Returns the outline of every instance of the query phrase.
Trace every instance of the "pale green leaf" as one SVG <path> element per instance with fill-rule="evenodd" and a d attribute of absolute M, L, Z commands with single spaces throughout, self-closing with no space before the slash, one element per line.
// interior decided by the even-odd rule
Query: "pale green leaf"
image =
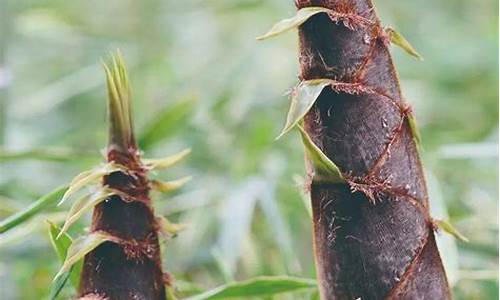
<path fill-rule="evenodd" d="M 314 168 L 315 173 L 314 176 L 314 180 L 331 182 L 336 183 L 344 182 L 343 176 L 339 168 L 316 146 L 309 136 L 302 127 L 298 126 L 304 144 L 305 150 L 307 156 L 310 160 Z"/>
<path fill-rule="evenodd" d="M 247 299 L 251 297 L 257 297 L 268 296 L 288 292 L 296 291 L 302 289 L 312 289 L 317 287 L 317 283 L 314 279 L 296 278 L 295 277 L 279 276 L 272 277 L 268 276 L 262 276 L 243 281 L 230 283 L 191 297 L 184 299 L 188 300 L 225 299 L 232 298 L 240 298 Z"/>
<path fill-rule="evenodd" d="M 185 149 L 177 153 L 172 155 L 164 158 L 156 159 L 144 159 L 143 162 L 147 168 L 151 170 L 158 169 L 165 169 L 170 167 L 174 165 L 183 159 L 191 153 L 191 149 Z"/>
<path fill-rule="evenodd" d="M 91 209 L 96 205 L 100 203 L 116 193 L 106 188 L 98 190 L 94 193 L 90 193 L 79 198 L 72 206 L 66 218 L 66 220 L 62 229 L 57 237 L 57 239 L 63 235 L 73 223 L 77 221 L 83 214 Z"/>
<path fill-rule="evenodd" d="M 60 232 L 60 228 L 56 225 L 48 221 L 49 225 L 49 235 L 51 243 L 58 256 L 62 263 L 65 259 L 67 254 L 68 249 L 71 245 L 73 241 L 71 237 L 65 232 L 60 238 L 56 239 Z M 83 262 L 79 260 L 79 262 L 72 266 L 69 272 L 67 272 L 70 278 L 72 284 L 75 289 L 78 289 Z M 50 290 L 56 290 L 57 286 L 53 284 L 55 286 Z"/>
<path fill-rule="evenodd" d="M 99 180 L 104 176 L 117 171 L 124 170 L 124 167 L 114 163 L 107 163 L 90 170 L 85 171 L 76 176 L 71 182 L 69 187 L 58 204 L 59 206 L 63 203 L 72 195 L 87 185 L 95 182 Z"/>
<path fill-rule="evenodd" d="M 170 192 L 180 188 L 183 186 L 193 178 L 191 176 L 187 176 L 176 180 L 168 181 L 162 181 L 154 180 L 150 183 L 152 183 L 152 188 L 158 191 L 163 192 Z"/>
<path fill-rule="evenodd" d="M 171 223 L 166 217 L 162 216 L 157 216 L 156 219 L 159 226 L 160 231 L 168 237 L 175 236 L 181 231 L 185 229 L 187 227 L 185 224 L 181 224 Z"/>
<path fill-rule="evenodd" d="M 80 237 L 74 241 L 68 249 L 66 257 L 62 267 L 56 275 L 54 281 L 58 277 L 63 275 L 63 273 L 68 272 L 72 266 L 83 258 L 87 254 L 94 249 L 103 243 L 109 241 L 118 242 L 119 239 L 105 232 L 101 231 L 96 231 L 84 236 Z"/>
<path fill-rule="evenodd" d="M 423 58 L 408 41 L 403 35 L 396 31 L 392 28 L 389 27 L 385 29 L 386 32 L 389 36 L 391 43 L 400 47 L 401 48 L 410 55 L 420 60 L 423 60 Z"/>
<path fill-rule="evenodd" d="M 447 221 L 438 219 L 434 219 L 434 224 L 436 224 L 439 229 L 441 229 L 454 237 L 459 240 L 463 242 L 469 242 L 468 238 L 466 237 L 461 233 L 451 224 Z"/>
<path fill-rule="evenodd" d="M 316 79 L 301 82 L 293 92 L 291 96 L 291 102 L 285 125 L 282 131 L 277 138 L 278 139 L 288 132 L 302 120 L 302 119 L 312 107 L 324 88 L 329 85 L 331 85 L 333 81 L 328 79 Z"/>
<path fill-rule="evenodd" d="M 332 11 L 328 9 L 323 7 L 305 7 L 297 11 L 296 15 L 290 18 L 282 20 L 274 25 L 268 32 L 261 36 L 257 37 L 257 40 L 263 40 L 280 34 L 290 30 L 298 27 L 307 21 L 311 17 L 319 13 L 326 13 Z"/>
<path fill-rule="evenodd" d="M 42 197 L 33 203 L 26 209 L 6 218 L 0 222 L 0 233 L 3 233 L 10 229 L 11 229 L 24 222 L 43 210 L 53 205 L 61 198 L 68 188 L 68 186 L 61 186 L 47 194 Z"/>

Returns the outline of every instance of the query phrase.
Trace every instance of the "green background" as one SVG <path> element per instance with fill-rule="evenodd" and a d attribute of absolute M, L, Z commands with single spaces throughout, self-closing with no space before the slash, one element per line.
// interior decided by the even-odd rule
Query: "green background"
<path fill-rule="evenodd" d="M 283 125 L 289 103 L 285 94 L 297 81 L 297 37 L 294 31 L 264 42 L 254 40 L 277 21 L 295 14 L 292 0 L 260 0 L 106 1 L 88 0 L 68 1 L 0 0 L 0 137 L 0 219 L 25 207 L 37 198 L 102 160 L 100 152 L 105 146 L 107 133 L 105 106 L 106 94 L 100 61 L 111 50 L 120 48 L 129 64 L 133 93 L 135 126 L 145 157 L 161 157 L 190 146 L 194 150 L 189 159 L 171 170 L 151 175 L 166 180 L 192 174 L 193 180 L 180 191 L 169 195 L 155 194 L 157 212 L 168 215 L 170 219 L 188 224 L 188 228 L 164 245 L 164 267 L 185 285 L 190 282 L 203 289 L 259 275 L 291 275 L 311 278 L 315 277 L 311 241 L 311 223 L 301 195 L 300 177 L 304 174 L 302 146 L 297 133 L 292 132 L 278 141 L 274 140 Z M 423 0 L 419 1 L 379 0 L 374 2 L 384 24 L 391 25 L 406 36 L 425 58 L 423 62 L 416 61 L 395 47 L 393 51 L 405 97 L 414 107 L 423 137 L 423 159 L 427 171 L 434 216 L 448 218 L 471 242 L 466 244 L 440 234 L 441 250 L 456 299 L 498 299 L 498 2 L 491 0 Z M 43 299 L 60 264 L 49 243 L 45 219 L 62 222 L 65 207 L 46 212 L 0 237 L 0 299 Z M 89 215 L 69 231 L 74 236 L 80 235 L 89 223 Z M 309 299 L 310 291 L 274 297 L 278 299 Z M 70 296 L 73 292 L 69 285 L 62 293 Z"/>

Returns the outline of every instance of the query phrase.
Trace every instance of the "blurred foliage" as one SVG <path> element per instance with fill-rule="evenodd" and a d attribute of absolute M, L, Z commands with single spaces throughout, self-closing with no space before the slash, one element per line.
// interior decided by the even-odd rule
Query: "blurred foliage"
<path fill-rule="evenodd" d="M 309 278 L 315 277 L 312 254 L 310 218 L 301 198 L 301 189 L 293 178 L 304 174 L 302 145 L 298 134 L 291 134 L 274 142 L 284 123 L 289 102 L 283 94 L 297 82 L 297 36 L 292 32 L 267 42 L 256 42 L 255 38 L 277 21 L 295 14 L 292 0 L 150 0 L 146 1 L 48 0 L 0 0 L 0 137 L 3 148 L 0 153 L 0 219 L 14 213 L 101 160 L 100 150 L 106 145 L 107 128 L 106 124 L 104 75 L 99 66 L 99 60 L 110 51 L 120 47 L 130 66 L 136 132 L 147 157 L 161 157 L 190 146 L 194 151 L 187 161 L 161 177 L 166 180 L 192 174 L 195 178 L 180 192 L 167 196 L 155 195 L 157 210 L 173 220 L 188 224 L 188 228 L 164 245 L 165 268 L 181 282 L 190 282 L 204 289 L 260 275 L 290 275 Z M 418 63 L 396 47 L 393 51 L 405 96 L 415 109 L 423 139 L 423 158 L 427 170 L 433 211 L 441 217 L 448 215 L 451 222 L 470 239 L 469 243 L 456 242 L 440 235 L 441 254 L 445 261 L 456 299 L 498 299 L 498 291 L 498 4 L 495 0 L 473 1 L 460 0 L 420 1 L 379 0 L 375 3 L 383 21 L 403 34 L 426 60 Z M 0 299 L 41 299 L 47 296 L 52 278 L 60 266 L 57 254 L 51 250 L 45 219 L 61 223 L 60 209 L 53 209 L 0 236 Z M 280 296 L 275 299 L 310 299 L 309 291 Z M 69 231 L 77 236 L 89 223 L 88 215 Z M 66 296 L 74 293 L 68 284 L 62 292 Z"/>

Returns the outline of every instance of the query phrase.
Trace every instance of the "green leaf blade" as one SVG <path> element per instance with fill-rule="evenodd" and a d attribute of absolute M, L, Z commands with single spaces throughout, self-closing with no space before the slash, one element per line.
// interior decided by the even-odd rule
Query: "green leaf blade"
<path fill-rule="evenodd" d="M 217 299 L 240 298 L 246 299 L 250 297 L 266 296 L 295 291 L 302 289 L 311 289 L 317 287 L 316 281 L 312 279 L 298 278 L 294 277 L 280 276 L 270 277 L 272 276 L 262 276 L 239 282 L 230 283 L 197 295 L 188 298 L 185 300 L 196 300 Z"/>
<path fill-rule="evenodd" d="M 327 8 L 321 7 L 305 7 L 297 11 L 296 15 L 290 18 L 280 21 L 274 25 L 272 27 L 268 32 L 261 36 L 257 37 L 257 40 L 262 40 L 279 35 L 290 30 L 298 27 L 307 21 L 311 17 L 319 13 L 327 13 L 331 11 Z"/>
<path fill-rule="evenodd" d="M 410 55 L 423 62 L 423 58 L 415 49 L 404 36 L 392 28 L 389 27 L 385 29 L 385 30 L 389 37 L 391 42 L 392 43 L 402 49 Z"/>
<path fill-rule="evenodd" d="M 312 107 L 319 96 L 325 87 L 332 84 L 332 80 L 326 79 L 316 79 L 301 82 L 292 94 L 290 108 L 287 117 L 285 125 L 282 131 L 277 138 L 278 139 L 287 133 L 301 121 L 302 119 Z"/>
<path fill-rule="evenodd" d="M 344 182 L 343 176 L 339 168 L 335 164 L 335 163 L 328 158 L 314 143 L 310 137 L 301 126 L 298 126 L 304 144 L 306 155 L 310 159 L 315 171 L 314 180 L 324 181 L 334 183 L 339 183 Z"/>
<path fill-rule="evenodd" d="M 55 205 L 67 190 L 68 186 L 64 185 L 59 187 L 55 189 L 49 193 L 43 196 L 33 203 L 26 209 L 15 214 L 5 219 L 0 222 L 0 233 L 3 233 L 21 224 L 29 219 L 38 213 L 51 206 Z"/>

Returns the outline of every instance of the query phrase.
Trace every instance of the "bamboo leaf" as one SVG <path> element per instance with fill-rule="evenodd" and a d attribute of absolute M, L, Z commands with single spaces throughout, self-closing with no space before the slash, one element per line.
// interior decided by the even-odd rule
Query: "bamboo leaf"
<path fill-rule="evenodd" d="M 230 283 L 191 297 L 184 299 L 188 300 L 225 299 L 232 298 L 242 298 L 247 299 L 251 297 L 267 296 L 304 289 L 312 289 L 317 287 L 317 283 L 314 279 L 310 279 L 282 276 L 277 276 L 273 277 L 267 276 L 262 276 L 243 281 Z"/>
<path fill-rule="evenodd" d="M 70 196 L 77 192 L 85 186 L 91 183 L 95 182 L 99 180 L 104 176 L 114 172 L 124 170 L 124 167 L 114 163 L 106 163 L 96 168 L 82 172 L 73 179 L 69 186 L 69 187 L 58 204 L 58 206 L 65 202 Z"/>
<path fill-rule="evenodd" d="M 168 237 L 175 236 L 181 231 L 185 229 L 187 227 L 185 224 L 181 224 L 171 223 L 166 217 L 162 216 L 157 216 L 156 219 L 160 229 L 160 231 Z"/>
<path fill-rule="evenodd" d="M 193 96 L 190 96 L 185 99 L 181 100 L 170 106 L 168 106 L 160 112 L 157 116 L 153 117 L 153 121 L 151 123 L 147 124 L 139 137 L 139 144 L 142 150 L 148 150 L 175 132 L 179 127 L 179 123 L 187 118 L 196 106 L 197 98 Z"/>
<path fill-rule="evenodd" d="M 332 84 L 332 80 L 326 79 L 316 79 L 301 82 L 293 92 L 291 98 L 291 103 L 284 128 L 277 138 L 278 139 L 291 130 L 295 126 L 298 124 L 311 108 L 325 87 Z"/>
<path fill-rule="evenodd" d="M 116 193 L 106 188 L 104 188 L 96 192 L 85 195 L 78 199 L 72 206 L 67 216 L 64 224 L 56 239 L 59 239 L 68 229 L 71 225 L 75 222 L 86 212 L 95 206 Z"/>
<path fill-rule="evenodd" d="M 423 58 L 408 41 L 403 35 L 393 29 L 394 28 L 387 27 L 385 30 L 389 37 L 391 42 L 392 43 L 397 46 L 401 48 L 410 55 L 422 61 L 424 59 Z"/>
<path fill-rule="evenodd" d="M 263 40 L 280 34 L 286 32 L 290 30 L 298 27 L 308 20 L 311 17 L 319 13 L 327 13 L 332 11 L 328 9 L 323 7 L 305 7 L 297 11 L 296 15 L 290 18 L 282 20 L 274 25 L 268 32 L 261 36 L 257 37 L 257 40 Z"/>
<path fill-rule="evenodd" d="M 79 237 L 78 239 L 74 240 L 70 247 L 68 248 L 66 257 L 62 267 L 56 275 L 53 281 L 55 281 L 66 272 L 68 272 L 72 266 L 83 258 L 87 254 L 94 249 L 105 242 L 109 241 L 118 242 L 117 238 L 105 232 L 101 231 L 97 231 L 89 234 L 85 236 Z"/>
<path fill-rule="evenodd" d="M 466 237 L 455 228 L 452 224 L 447 221 L 438 219 L 435 219 L 434 222 L 437 226 L 440 230 L 441 229 L 454 237 L 459 240 L 463 242 L 469 242 L 468 238 Z"/>
<path fill-rule="evenodd" d="M 61 198 L 68 188 L 68 186 L 61 186 L 47 194 L 43 196 L 33 203 L 26 209 L 15 214 L 5 219 L 0 222 L 0 233 L 3 233 L 21 224 L 43 210 L 53 205 Z"/>
<path fill-rule="evenodd" d="M 60 233 L 61 229 L 56 225 L 48 221 L 49 225 L 49 235 L 51 243 L 59 258 L 63 263 L 66 257 L 68 248 L 70 247 L 73 241 L 71 237 L 65 232 L 60 238 L 56 238 Z M 79 260 L 79 262 L 72 266 L 68 274 L 72 284 L 75 289 L 78 289 L 82 267 L 83 262 Z M 50 289 L 55 292 L 57 285 L 53 288 Z"/>
<path fill-rule="evenodd" d="M 191 176 L 187 176 L 176 180 L 168 181 L 165 182 L 163 181 L 154 180 L 150 183 L 152 183 L 152 188 L 158 191 L 163 192 L 170 192 L 180 188 L 183 186 L 193 178 Z"/>
<path fill-rule="evenodd" d="M 314 178 L 315 176 L 315 180 L 332 182 L 333 183 L 337 183 L 344 182 L 343 176 L 340 170 L 314 143 L 309 136 L 301 126 L 298 126 L 304 144 L 305 150 L 307 156 L 311 161 L 315 171 Z"/>
<path fill-rule="evenodd" d="M 170 167 L 174 165 L 186 157 L 191 153 L 191 149 L 185 149 L 175 154 L 164 158 L 156 159 L 144 159 L 143 161 L 146 167 L 147 168 L 151 170 L 158 169 L 165 169 Z"/>

